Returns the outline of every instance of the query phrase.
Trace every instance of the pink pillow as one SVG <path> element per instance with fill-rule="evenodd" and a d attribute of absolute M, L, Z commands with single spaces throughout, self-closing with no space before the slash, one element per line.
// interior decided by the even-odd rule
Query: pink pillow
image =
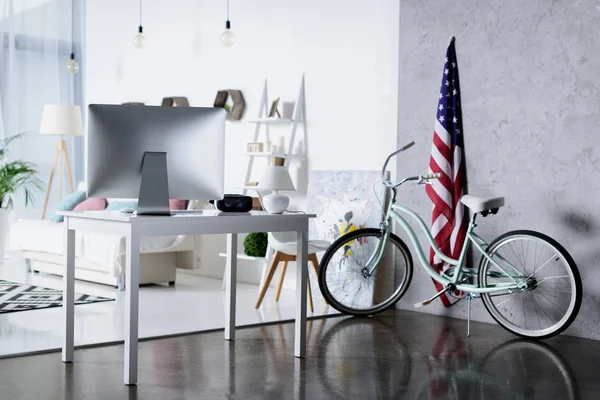
<path fill-rule="evenodd" d="M 104 198 L 88 198 L 77 205 L 74 209 L 74 211 L 95 211 L 104 210 L 107 205 L 107 200 Z"/>
<path fill-rule="evenodd" d="M 188 202 L 189 201 L 185 200 L 169 199 L 169 206 L 170 210 L 186 210 L 187 208 Z"/>

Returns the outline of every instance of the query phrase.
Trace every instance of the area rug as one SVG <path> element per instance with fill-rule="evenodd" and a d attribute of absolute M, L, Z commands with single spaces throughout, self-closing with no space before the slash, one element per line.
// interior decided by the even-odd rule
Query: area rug
<path fill-rule="evenodd" d="M 0 280 L 0 314 L 14 312 L 57 307 L 62 307 L 63 291 L 36 286 Z M 75 305 L 88 304 L 115 300 L 108 298 L 76 293 L 75 300 Z"/>

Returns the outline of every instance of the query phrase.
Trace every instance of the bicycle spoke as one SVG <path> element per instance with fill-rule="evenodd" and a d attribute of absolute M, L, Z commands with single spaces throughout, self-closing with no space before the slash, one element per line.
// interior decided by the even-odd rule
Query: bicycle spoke
<path fill-rule="evenodd" d="M 526 278 L 528 279 L 532 277 L 536 273 L 544 267 L 558 255 L 555 254 L 547 260 L 544 264 L 537 269 L 530 275 Z"/>
<path fill-rule="evenodd" d="M 330 257 L 328 263 L 334 267 L 324 269 L 325 279 L 325 284 L 330 295 L 344 307 L 356 310 L 366 310 L 371 309 L 387 302 L 397 294 L 402 286 L 395 286 L 393 280 L 391 286 L 388 281 L 376 286 L 375 280 L 378 273 L 369 274 L 365 269 L 368 261 L 374 257 L 379 250 L 381 237 L 372 235 L 371 236 L 350 238 L 347 242 L 340 244 Z M 385 247 L 385 252 L 381 263 L 377 265 L 375 271 L 385 270 L 384 261 L 387 257 L 387 261 L 393 261 L 395 280 L 401 284 L 405 281 L 407 262 L 407 258 L 394 242 L 390 241 Z"/>
<path fill-rule="evenodd" d="M 569 323 L 568 319 L 572 312 L 577 294 L 572 269 L 561 252 L 548 241 L 539 237 L 537 233 L 525 234 L 519 232 L 512 236 L 507 236 L 504 240 L 492 244 L 488 250 L 495 262 L 499 263 L 503 260 L 520 270 L 518 276 L 502 276 L 494 272 L 495 266 L 489 261 L 484 261 L 480 273 L 481 286 L 502 284 L 510 282 L 511 278 L 528 284 L 528 287 L 497 293 L 483 293 L 481 296 L 488 310 L 497 321 L 508 329 L 524 336 L 535 337 L 549 336 Z M 499 296 L 504 296 L 504 298 L 494 299 Z"/>

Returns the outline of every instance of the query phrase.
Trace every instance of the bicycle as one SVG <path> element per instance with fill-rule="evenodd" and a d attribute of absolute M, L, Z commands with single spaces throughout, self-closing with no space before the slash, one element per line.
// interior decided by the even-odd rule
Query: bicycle
<path fill-rule="evenodd" d="M 475 233 L 477 217 L 497 213 L 504 204 L 504 197 L 482 198 L 469 195 L 462 196 L 461 202 L 473 213 L 467 228 L 465 240 L 458 260 L 446 256 L 435 243 L 431 232 L 418 214 L 407 207 L 396 203 L 397 189 L 406 182 L 415 181 L 419 184 L 427 184 L 442 175 L 433 173 L 405 178 L 396 184 L 385 177 L 386 168 L 392 158 L 413 146 L 413 142 L 388 155 L 381 172 L 382 182 L 392 194 L 379 229 L 373 228 L 358 229 L 337 239 L 325 252 L 319 270 L 319 286 L 327 302 L 342 313 L 358 316 L 374 315 L 391 307 L 404 295 L 410 284 L 413 273 L 413 261 L 407 245 L 391 231 L 392 220 L 397 222 L 408 235 L 425 272 L 444 287 L 430 299 L 414 305 L 419 307 L 429 304 L 444 293 L 460 291 L 466 293 L 469 306 L 468 318 L 470 322 L 470 300 L 479 296 L 493 319 L 506 330 L 521 337 L 544 339 L 558 334 L 568 328 L 577 315 L 582 301 L 582 282 L 575 263 L 569 253 L 555 240 L 539 232 L 524 230 L 507 232 L 489 243 Z M 442 272 L 436 271 L 429 263 L 413 229 L 400 213 L 407 214 L 414 219 L 424 233 L 433 251 L 450 267 Z M 470 244 L 482 254 L 477 271 L 464 266 Z M 393 265 L 396 276 L 393 280 L 386 280 L 383 274 L 376 274 L 382 265 Z"/>

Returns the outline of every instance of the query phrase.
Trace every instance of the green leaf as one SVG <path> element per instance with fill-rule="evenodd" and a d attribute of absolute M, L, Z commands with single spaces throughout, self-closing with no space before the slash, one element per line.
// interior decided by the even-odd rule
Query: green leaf
<path fill-rule="evenodd" d="M 25 205 L 33 204 L 34 198 L 33 191 L 39 191 L 43 190 L 43 182 L 37 177 L 38 171 L 36 165 L 30 162 L 19 160 L 9 162 L 1 164 L 8 153 L 8 146 L 14 141 L 23 137 L 22 133 L 0 140 L 0 205 L 11 209 L 13 205 L 13 197 L 18 191 L 22 189 L 25 195 Z"/>

